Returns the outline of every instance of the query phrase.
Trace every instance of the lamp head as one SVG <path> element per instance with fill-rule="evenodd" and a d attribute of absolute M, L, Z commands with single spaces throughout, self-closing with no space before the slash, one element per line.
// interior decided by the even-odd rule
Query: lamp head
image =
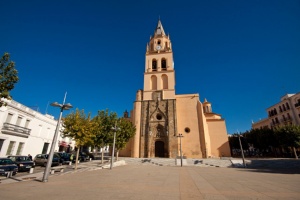
<path fill-rule="evenodd" d="M 62 107 L 62 105 L 57 102 L 54 102 L 50 104 L 51 106 L 58 107 Z"/>
<path fill-rule="evenodd" d="M 64 104 L 63 107 L 64 110 L 68 110 L 74 107 L 69 103 L 66 104 Z"/>

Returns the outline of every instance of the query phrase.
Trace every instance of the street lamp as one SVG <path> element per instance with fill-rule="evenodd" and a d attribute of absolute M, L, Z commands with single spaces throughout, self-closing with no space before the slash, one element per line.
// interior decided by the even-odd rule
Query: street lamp
<path fill-rule="evenodd" d="M 182 150 L 182 144 L 181 139 L 183 136 L 180 132 L 177 137 L 181 138 L 180 139 L 180 154 L 181 164 L 181 168 L 183 164 Z"/>
<path fill-rule="evenodd" d="M 242 136 L 239 134 L 238 133 L 238 137 L 241 151 L 243 163 L 244 168 L 246 168 L 245 157 L 244 159 L 244 154 L 241 141 L 240 137 L 244 137 Z"/>
<path fill-rule="evenodd" d="M 114 153 L 115 149 L 115 145 L 116 133 L 117 131 L 122 130 L 120 128 L 116 126 L 116 122 L 115 125 L 115 126 L 110 129 L 114 131 L 113 144 L 112 154 L 111 158 L 111 162 L 110 169 L 112 169 L 113 165 Z"/>
<path fill-rule="evenodd" d="M 66 94 L 67 94 L 66 92 L 64 99 L 63 104 L 60 104 L 56 102 L 49 104 L 52 106 L 61 108 L 60 109 L 60 115 L 57 124 L 55 133 L 53 139 L 49 155 L 48 154 L 47 164 L 44 173 L 43 177 L 42 182 L 48 182 L 48 177 L 50 172 L 51 164 L 52 166 L 52 161 L 54 153 L 54 151 L 58 135 L 60 123 L 63 111 L 64 110 L 68 110 L 74 107 L 69 103 L 65 104 Z"/>

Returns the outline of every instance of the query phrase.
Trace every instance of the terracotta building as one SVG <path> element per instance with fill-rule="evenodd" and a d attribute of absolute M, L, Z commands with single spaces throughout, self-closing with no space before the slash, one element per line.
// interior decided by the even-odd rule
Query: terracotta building
<path fill-rule="evenodd" d="M 202 104 L 199 99 L 199 94 L 176 94 L 175 89 L 175 74 L 173 58 L 172 44 L 169 35 L 166 35 L 160 20 L 159 20 L 153 35 L 147 45 L 146 52 L 143 90 L 138 90 L 136 94 L 136 98 L 130 118 L 136 127 L 136 134 L 130 141 L 125 149 L 120 152 L 120 156 L 141 157 L 147 158 L 156 157 L 176 158 L 180 153 L 180 141 L 179 134 L 182 134 L 182 148 L 183 156 L 190 158 L 204 158 L 213 157 L 230 156 L 230 149 L 227 134 L 225 120 L 221 118 L 221 115 L 212 112 L 212 108 L 211 103 L 205 100 Z"/>

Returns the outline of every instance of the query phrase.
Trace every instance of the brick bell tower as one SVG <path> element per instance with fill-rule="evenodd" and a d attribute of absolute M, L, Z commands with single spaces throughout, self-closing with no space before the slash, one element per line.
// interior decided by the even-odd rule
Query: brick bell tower
<path fill-rule="evenodd" d="M 137 129 L 137 135 L 135 136 L 134 149 L 136 149 L 134 157 L 143 157 L 147 158 L 156 157 L 163 157 L 176 158 L 178 151 L 177 124 L 176 119 L 175 81 L 175 76 L 172 47 L 169 35 L 166 35 L 160 20 L 159 20 L 153 36 L 151 36 L 146 48 L 146 53 L 144 79 L 144 86 L 143 90 L 138 91 L 135 105 L 135 122 Z"/>

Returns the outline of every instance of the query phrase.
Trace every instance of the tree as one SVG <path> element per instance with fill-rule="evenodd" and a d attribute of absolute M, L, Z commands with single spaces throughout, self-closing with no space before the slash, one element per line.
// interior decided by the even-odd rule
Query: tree
<path fill-rule="evenodd" d="M 4 53 L 4 54 L 0 60 L 0 107 L 8 105 L 7 104 L 7 103 L 3 101 L 2 97 L 3 98 L 10 100 L 12 99 L 9 92 L 10 91 L 14 88 L 15 83 L 17 83 L 19 79 L 17 75 L 18 75 L 18 71 L 15 68 L 15 64 L 14 62 L 10 60 L 10 56 L 8 53 Z"/>
<path fill-rule="evenodd" d="M 93 124 L 92 133 L 93 141 L 93 145 L 97 147 L 102 149 L 110 144 L 113 140 L 113 133 L 111 129 L 114 125 L 117 119 L 117 114 L 114 112 L 110 112 L 107 108 L 106 110 L 98 111 L 98 113 L 92 120 Z M 102 150 L 101 158 L 101 162 L 103 163 L 104 151 Z"/>
<path fill-rule="evenodd" d="M 296 159 L 298 159 L 296 148 L 299 148 L 300 146 L 300 126 L 298 125 L 286 125 L 284 126 L 280 126 L 275 128 L 275 133 L 281 146 L 286 147 L 291 147 L 294 153 Z"/>
<path fill-rule="evenodd" d="M 120 129 L 120 130 L 116 132 L 116 143 L 115 145 L 117 153 L 117 159 L 118 161 L 118 156 L 119 150 L 122 150 L 126 145 L 128 143 L 130 138 L 131 138 L 135 135 L 136 129 L 134 125 L 128 120 L 125 118 L 120 118 L 117 125 Z"/>
<path fill-rule="evenodd" d="M 63 126 L 64 128 L 63 133 L 63 137 L 69 137 L 75 140 L 77 149 L 77 152 L 75 164 L 75 171 L 77 168 L 77 166 L 79 154 L 79 150 L 81 146 L 86 145 L 90 145 L 93 143 L 92 138 L 92 127 L 93 125 L 90 118 L 90 114 L 89 113 L 87 117 L 83 110 L 79 111 L 77 108 L 75 113 L 73 112 L 69 114 L 65 117 L 63 119 Z"/>

